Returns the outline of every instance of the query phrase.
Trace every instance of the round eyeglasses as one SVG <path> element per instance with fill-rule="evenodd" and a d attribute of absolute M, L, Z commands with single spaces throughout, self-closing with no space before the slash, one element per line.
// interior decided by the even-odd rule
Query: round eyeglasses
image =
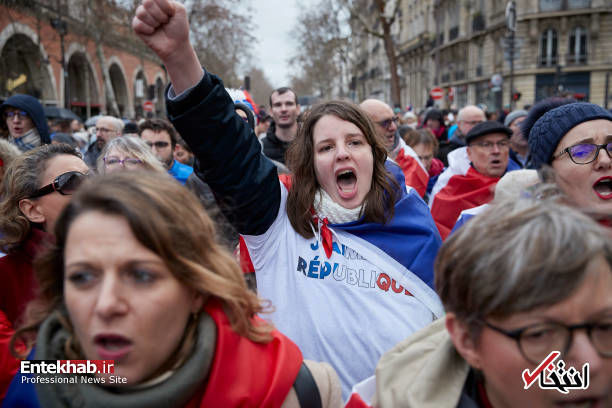
<path fill-rule="evenodd" d="M 122 160 L 117 157 L 111 156 L 109 157 L 104 157 L 103 160 L 107 168 L 122 166 L 128 168 L 135 168 L 141 166 L 143 163 L 143 161 L 139 159 L 131 157 L 126 158 Z"/>
<path fill-rule="evenodd" d="M 558 154 L 553 156 L 553 159 L 557 159 L 567 153 L 572 161 L 577 164 L 588 164 L 596 160 L 601 149 L 605 150 L 609 157 L 612 159 L 612 142 L 607 142 L 609 143 L 599 145 L 590 143 L 580 143 L 564 149 Z"/>
<path fill-rule="evenodd" d="M 506 330 L 498 327 L 486 321 L 482 321 L 486 326 L 516 341 L 523 357 L 534 364 L 539 364 L 542 360 L 546 358 L 551 351 L 559 351 L 565 355 L 569 350 L 572 344 L 574 331 L 584 329 L 593 346 L 600 355 L 607 358 L 612 357 L 612 315 L 608 315 L 596 321 L 574 325 L 566 325 L 556 322 L 549 322 L 536 324 L 514 330 Z"/>

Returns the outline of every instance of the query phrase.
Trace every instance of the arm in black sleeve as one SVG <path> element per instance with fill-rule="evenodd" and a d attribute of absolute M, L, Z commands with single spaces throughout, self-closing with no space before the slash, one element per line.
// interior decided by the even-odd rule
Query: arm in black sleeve
<path fill-rule="evenodd" d="M 264 233 L 274 221 L 278 213 L 280 204 L 280 186 L 275 166 L 262 154 L 260 144 L 247 125 L 234 111 L 234 105 L 219 78 L 206 72 L 198 84 L 175 99 L 166 98 L 168 117 L 182 137 L 193 151 L 198 163 L 195 168 L 196 174 L 207 183 L 221 202 L 219 204 L 226 208 L 226 214 L 239 233 L 249 235 L 259 235 Z"/>

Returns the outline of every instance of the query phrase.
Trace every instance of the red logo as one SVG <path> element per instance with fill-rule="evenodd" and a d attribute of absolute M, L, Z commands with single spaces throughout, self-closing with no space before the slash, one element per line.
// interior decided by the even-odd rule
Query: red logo
<path fill-rule="evenodd" d="M 537 380 L 538 384 L 541 389 L 555 389 L 560 392 L 566 394 L 573 389 L 587 389 L 589 384 L 589 363 L 584 364 L 581 373 L 573 367 L 566 369 L 564 360 L 559 359 L 555 365 L 554 361 L 558 359 L 561 354 L 559 351 L 553 351 L 531 372 L 527 369 L 523 370 L 522 375 L 524 383 L 524 389 L 530 388 Z"/>

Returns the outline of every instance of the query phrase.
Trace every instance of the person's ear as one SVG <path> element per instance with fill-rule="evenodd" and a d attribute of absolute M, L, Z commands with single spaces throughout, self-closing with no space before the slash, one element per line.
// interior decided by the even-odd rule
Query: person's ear
<path fill-rule="evenodd" d="M 45 216 L 41 210 L 40 205 L 35 201 L 27 198 L 19 200 L 19 209 L 23 214 L 30 222 L 43 224 L 46 220 Z"/>
<path fill-rule="evenodd" d="M 471 163 L 473 161 L 472 158 L 472 151 L 470 146 L 467 146 L 466 149 L 467 155 Z"/>
<path fill-rule="evenodd" d="M 204 304 L 204 296 L 200 293 L 194 290 L 193 294 L 191 312 L 195 314 L 199 313 L 201 311 Z"/>
<path fill-rule="evenodd" d="M 457 351 L 472 368 L 481 369 L 481 360 L 477 342 L 473 339 L 468 326 L 464 322 L 460 321 L 454 313 L 450 312 L 446 314 L 445 321 L 446 328 Z"/>

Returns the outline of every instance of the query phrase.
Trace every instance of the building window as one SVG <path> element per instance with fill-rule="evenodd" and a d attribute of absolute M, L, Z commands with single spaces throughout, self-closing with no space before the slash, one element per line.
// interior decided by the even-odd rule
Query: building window
<path fill-rule="evenodd" d="M 542 33 L 540 40 L 540 66 L 555 66 L 557 63 L 557 33 L 555 29 L 549 28 Z"/>
<path fill-rule="evenodd" d="M 591 1 L 589 0 L 568 0 L 568 7 L 569 9 L 573 9 L 590 8 L 590 5 Z"/>
<path fill-rule="evenodd" d="M 547 11 L 557 11 L 561 10 L 563 5 L 563 1 L 561 0 L 539 0 L 540 11 L 544 12 Z"/>
<path fill-rule="evenodd" d="M 568 64 L 575 64 L 586 63 L 587 59 L 587 34 L 586 30 L 582 27 L 576 27 L 570 32 L 569 43 L 569 51 L 567 61 Z"/>

